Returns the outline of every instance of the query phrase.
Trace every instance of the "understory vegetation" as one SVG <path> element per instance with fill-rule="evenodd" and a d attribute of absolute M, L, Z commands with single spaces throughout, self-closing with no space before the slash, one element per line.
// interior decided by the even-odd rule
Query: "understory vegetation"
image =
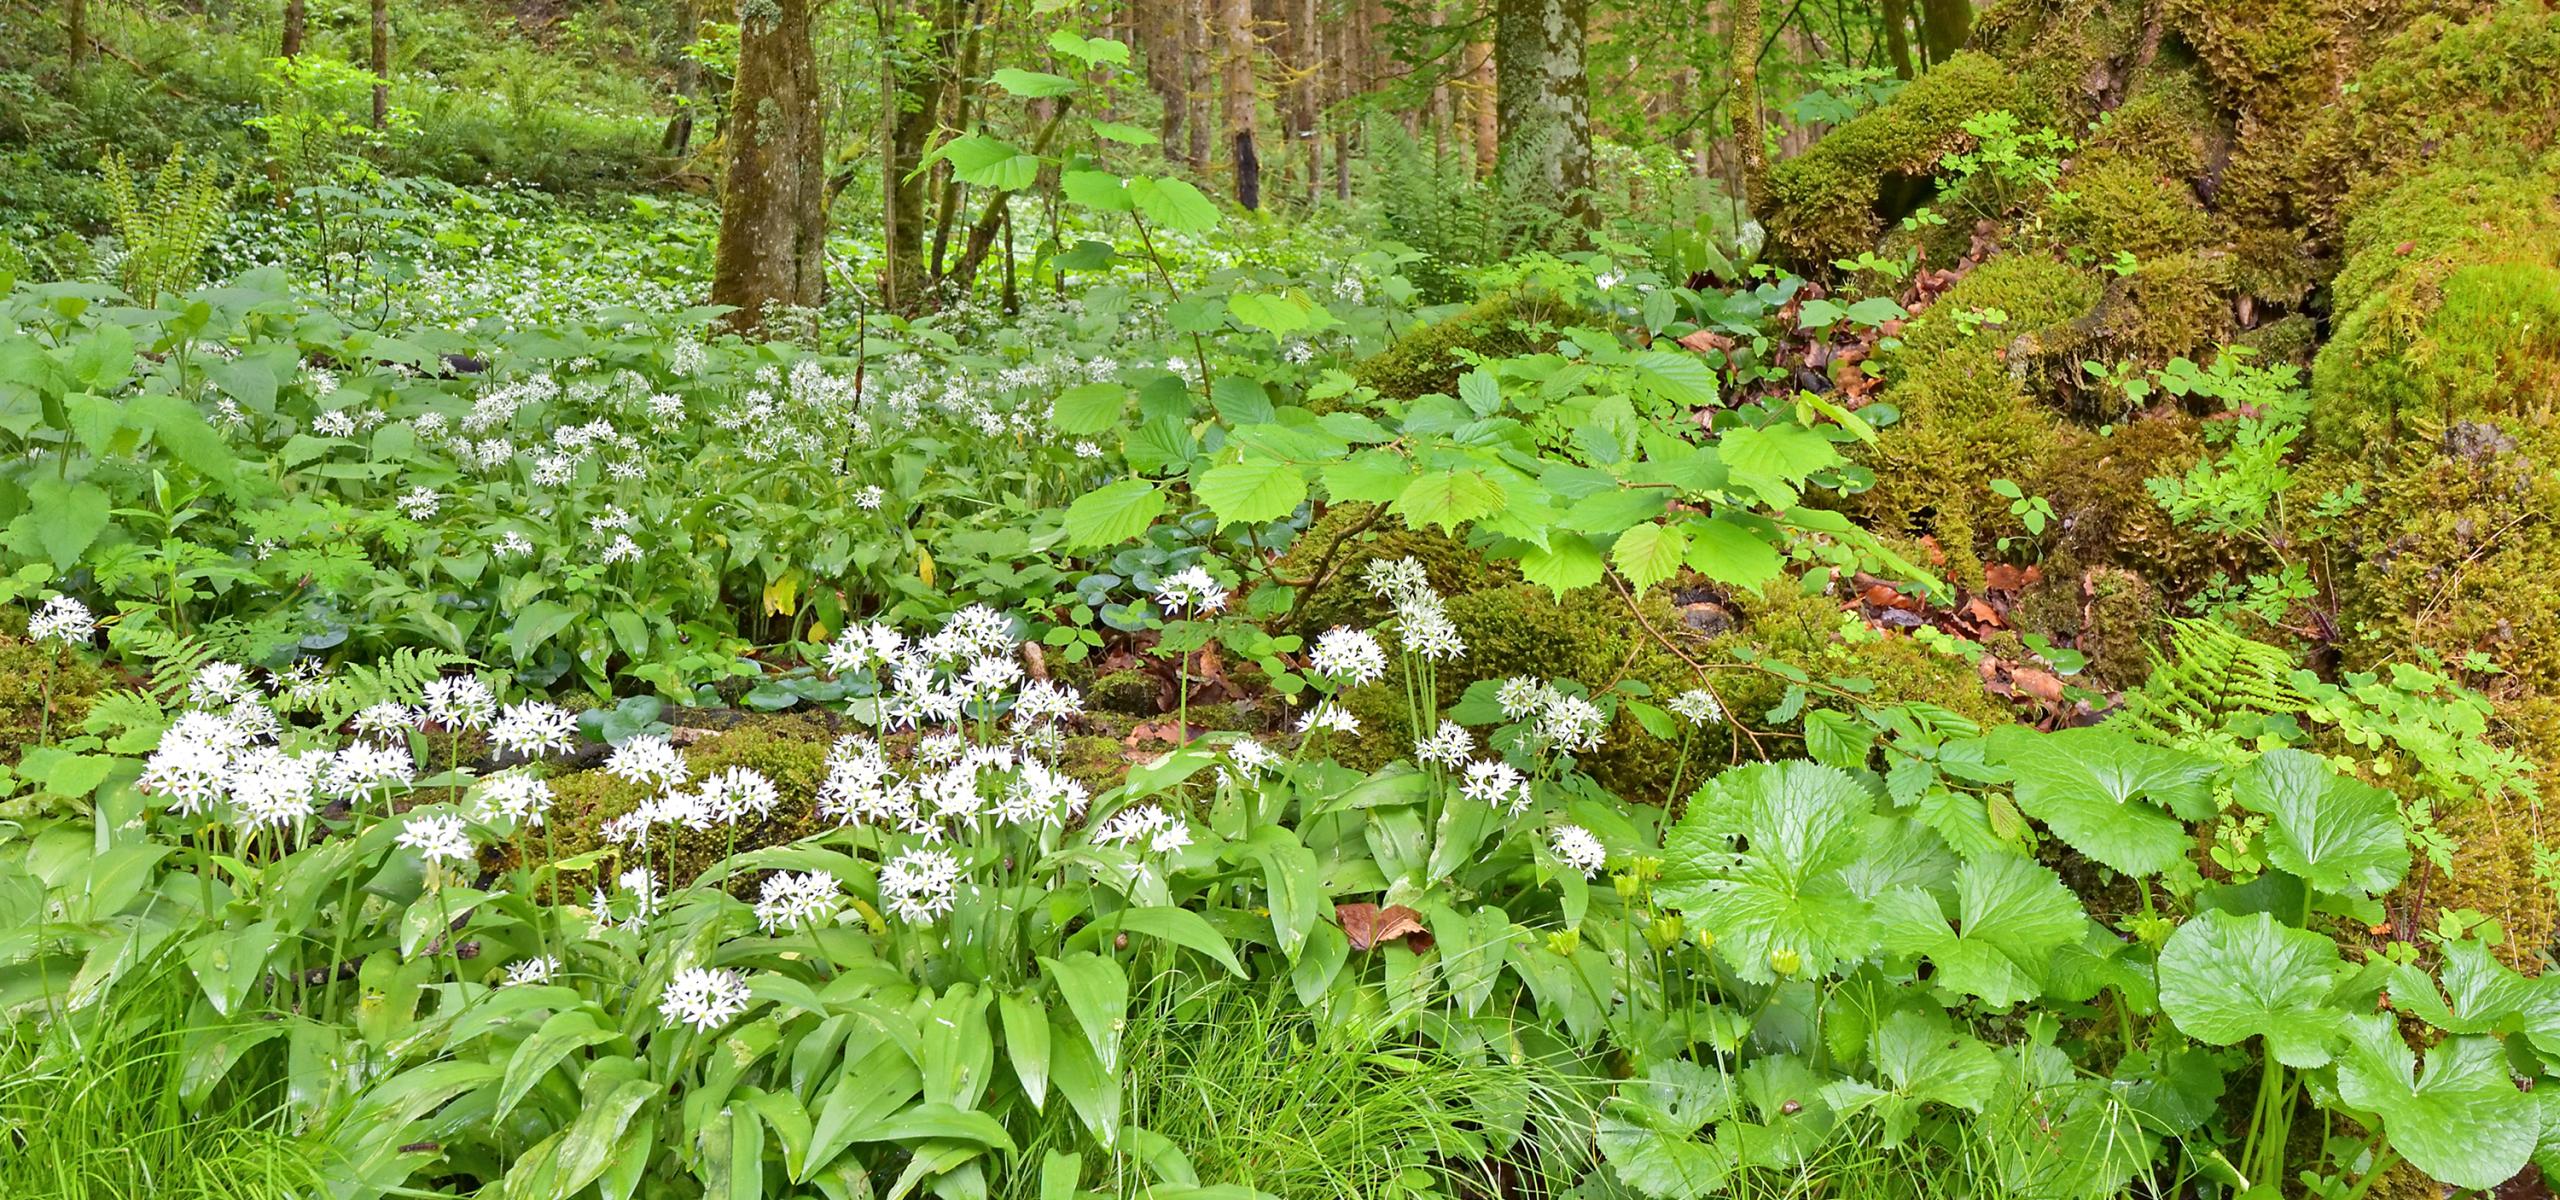
<path fill-rule="evenodd" d="M 2560 1162 L 2560 843 L 2540 822 L 2559 743 L 2560 504 L 2560 13 L 2545 0 L 2153 0 L 1314 3 L 663 5 L 60 0 L 10 9 L 0 50 L 0 1191 L 14 1197 L 984 1200 L 2369 1199 L 2544 1196 Z"/>

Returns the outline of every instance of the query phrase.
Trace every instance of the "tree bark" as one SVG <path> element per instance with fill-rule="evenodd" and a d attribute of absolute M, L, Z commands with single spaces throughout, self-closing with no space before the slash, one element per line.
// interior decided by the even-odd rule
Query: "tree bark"
<path fill-rule="evenodd" d="M 683 50 L 699 37 L 700 23 L 694 0 L 682 0 L 679 6 L 679 43 L 674 69 L 674 91 L 679 101 L 662 135 L 661 154 L 672 157 L 688 151 L 693 136 L 695 120 L 693 111 L 700 87 L 700 64 Z"/>
<path fill-rule="evenodd" d="M 1767 162 L 1758 83 L 1758 59 L 1763 37 L 1762 0 L 1736 0 L 1732 47 L 1734 82 L 1731 99 L 1744 193 L 1751 211 L 1756 214 L 1764 210 Z"/>
<path fill-rule="evenodd" d="M 375 77 L 371 100 L 371 127 L 377 131 L 385 130 L 387 123 L 387 83 L 389 67 L 389 27 L 387 0 L 370 0 L 370 69 Z"/>
<path fill-rule="evenodd" d="M 1494 172 L 1498 151 L 1497 83 L 1493 44 L 1489 42 L 1472 43 L 1466 48 L 1467 60 L 1466 82 L 1474 174 L 1479 179 L 1489 178 Z"/>
<path fill-rule="evenodd" d="M 1592 153 L 1585 57 L 1586 0 L 1497 0 L 1496 58 L 1499 158 L 1495 179 L 1506 215 L 1505 240 L 1511 240 L 1529 226 L 1560 214 L 1570 228 L 1587 229 L 1591 219 Z"/>
<path fill-rule="evenodd" d="M 1910 0 L 1881 0 L 1880 14 L 1888 57 L 1898 77 L 1906 81 L 1916 77 L 1910 35 Z"/>
<path fill-rule="evenodd" d="M 1221 94 L 1225 137 L 1229 144 L 1235 198 L 1241 207 L 1251 211 L 1259 207 L 1260 167 L 1256 142 L 1258 97 L 1252 0 L 1221 0 L 1221 26 L 1223 50 Z"/>
<path fill-rule="evenodd" d="M 823 104 L 812 39 L 815 0 L 745 0 L 740 13 L 740 50 L 732 100 L 720 229 L 711 302 L 736 308 L 728 319 L 732 327 L 749 334 L 761 330 L 770 306 L 815 306 L 822 297 L 826 197 Z"/>
<path fill-rule="evenodd" d="M 88 58 L 89 42 L 87 11 L 87 0 L 68 0 L 65 21 L 67 29 L 67 45 L 66 52 L 68 65 L 75 70 L 83 66 Z"/>
<path fill-rule="evenodd" d="M 1920 0 L 1922 42 L 1931 66 L 1942 64 L 1962 49 L 1970 34 L 1973 12 L 1971 0 Z"/>
<path fill-rule="evenodd" d="M 285 0 L 280 51 L 281 58 L 292 59 L 298 57 L 304 48 L 307 18 L 307 0 Z"/>
<path fill-rule="evenodd" d="M 884 301 L 893 310 L 912 314 L 925 308 L 930 281 L 924 246 L 929 222 L 927 173 L 917 170 L 940 120 L 944 93 L 962 19 L 960 0 L 933 0 L 921 54 L 890 56 L 884 93 L 883 216 L 886 268 L 883 279 Z"/>

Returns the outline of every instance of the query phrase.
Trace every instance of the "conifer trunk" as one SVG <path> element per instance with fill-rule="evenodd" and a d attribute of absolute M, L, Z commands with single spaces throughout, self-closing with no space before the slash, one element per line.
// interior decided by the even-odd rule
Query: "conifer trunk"
<path fill-rule="evenodd" d="M 1258 96 L 1251 0 L 1221 0 L 1221 29 L 1224 45 L 1221 92 L 1225 135 L 1229 144 L 1236 202 L 1249 211 L 1259 207 L 1260 165 L 1256 141 Z"/>
<path fill-rule="evenodd" d="M 284 58 L 291 59 L 299 56 L 304 46 L 307 20 L 307 0 L 286 0 L 283 12 L 283 23 L 279 55 Z"/>

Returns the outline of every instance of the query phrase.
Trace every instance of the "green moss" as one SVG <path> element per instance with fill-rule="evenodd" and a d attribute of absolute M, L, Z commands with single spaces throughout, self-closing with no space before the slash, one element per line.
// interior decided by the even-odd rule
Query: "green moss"
<path fill-rule="evenodd" d="M 2227 340 L 2232 332 L 2232 309 L 2228 298 L 2231 276 L 2229 257 L 2218 251 L 2202 251 L 2143 261 L 2131 274 L 2109 280 L 2099 304 L 2074 329 L 2085 335 L 2087 351 L 2076 356 L 2111 362 L 2129 361 L 2155 368 L 2176 357 L 2200 357 Z"/>
<path fill-rule="evenodd" d="M 2204 452 L 2196 419 L 2164 406 L 2111 426 L 2104 435 L 2094 430 L 2070 430 L 2045 471 L 2034 478 L 2034 487 L 2053 504 L 2058 530 L 2056 552 L 2080 564 L 2121 566 L 2153 579 L 2191 586 L 2234 564 L 2229 546 L 2176 525 L 2148 492 L 2145 482 L 2153 477 L 2182 475 Z"/>
<path fill-rule="evenodd" d="M 2142 575 L 2118 566 L 2086 565 L 2066 556 L 2043 562 L 2044 581 L 2022 593 L 2009 616 L 2018 629 L 2037 634 L 2058 646 L 2079 651 L 2090 659 L 2084 678 L 2106 688 L 2123 689 L 2137 685 L 2150 675 L 2150 643 L 2156 639 L 2167 610 L 2158 589 Z"/>
<path fill-rule="evenodd" d="M 2099 150 L 2075 162 L 2060 184 L 2064 191 L 2051 206 L 2050 229 L 2067 244 L 2083 247 L 2108 262 L 2120 252 L 2130 252 L 2140 260 L 2186 251 L 2205 242 L 2211 234 L 2211 222 L 2184 182 L 2164 175 L 2158 166 L 2141 155 Z"/>
<path fill-rule="evenodd" d="M 1794 581 L 1779 581 L 1763 591 L 1743 627 L 1712 644 L 1713 662 L 1734 662 L 1736 649 L 1749 648 L 1766 659 L 1786 663 L 1817 679 L 1840 678 L 1865 681 L 1855 703 L 1872 706 L 1917 702 L 1942 706 L 1990 727 L 2015 718 L 2005 702 L 1985 692 L 1974 663 L 1932 649 L 1905 635 L 1877 630 L 1842 610 L 1829 595 L 1803 592 Z M 1717 670 L 1713 678 L 1731 708 L 1755 725 L 1766 725 L 1768 711 L 1782 700 L 1787 684 L 1775 675 L 1740 669 Z M 1849 703 L 1824 698 L 1817 705 Z"/>
<path fill-rule="evenodd" d="M 2042 356 L 2041 335 L 2047 331 L 2072 340 L 2064 324 L 2086 315 L 2100 293 L 2093 274 L 2041 255 L 2014 253 L 1994 257 L 1971 271 L 1905 330 L 1903 347 L 1888 364 L 1884 398 L 1899 407 L 1902 417 L 1865 456 L 1878 481 L 1870 490 L 1849 499 L 1849 506 L 1885 533 L 1940 531 L 1952 520 L 1978 532 L 1995 528 L 2007 505 L 1984 486 L 1985 471 L 2013 478 L 2034 478 L 2059 444 L 2060 423 L 2031 402 L 2025 383 L 2029 364 Z M 2005 323 L 1967 328 L 1957 313 L 2004 312 Z M 1977 464 L 1980 470 L 1949 471 L 1950 463 Z"/>
<path fill-rule="evenodd" d="M 1446 597 L 1519 582 L 1516 564 L 1493 561 L 1455 537 L 1433 528 L 1412 529 L 1398 516 L 1379 513 L 1374 505 L 1354 502 L 1333 505 L 1291 544 L 1274 568 L 1280 578 L 1313 581 L 1318 564 L 1330 553 L 1333 557 L 1324 577 L 1283 622 L 1286 631 L 1311 637 L 1337 625 L 1369 627 L 1388 619 L 1393 607 L 1373 595 L 1361 578 L 1371 562 L 1411 557 L 1421 564 L 1433 587 Z"/>
<path fill-rule="evenodd" d="M 1431 393 L 1452 394 L 1467 365 L 1456 353 L 1464 349 L 1493 359 L 1542 351 L 1552 343 L 1554 325 L 1568 313 L 1567 308 L 1543 292 L 1521 289 L 1499 293 L 1453 314 L 1410 329 L 1382 351 L 1361 362 L 1353 370 L 1354 379 L 1392 399 L 1410 399 Z"/>
<path fill-rule="evenodd" d="M 2413 176 L 2350 228 L 2351 257 L 2337 284 L 2340 313 L 2333 337 L 2314 360 L 2314 428 L 2326 445 L 2343 450 L 2403 436 L 2433 438 L 2458 421 L 2544 417 L 2560 399 L 2560 192 L 2560 154 L 2534 175 L 2508 179 L 2468 170 Z"/>
<path fill-rule="evenodd" d="M 79 654 L 53 646 L 41 646 L 0 633 L 0 764 L 15 764 L 25 751 L 37 746 L 39 728 L 48 729 L 52 741 L 77 733 L 93 698 L 111 684 L 109 675 Z"/>
<path fill-rule="evenodd" d="M 1892 208 L 1883 191 L 1897 180 L 1930 176 L 1942 156 L 1965 145 L 1964 122 L 1993 109 L 2017 109 L 2027 100 L 2012 69 L 1988 55 L 1968 51 L 1923 74 L 1884 105 L 1840 125 L 1800 155 L 1774 166 L 1768 177 L 1768 201 L 1763 218 L 1776 254 L 1799 269 L 1826 270 L 1831 261 L 1873 247 L 1884 229 L 1883 210 Z"/>
<path fill-rule="evenodd" d="M 2424 13 L 2397 29 L 2375 49 L 2372 64 L 2358 76 L 2355 89 L 2314 134 L 2307 151 L 2340 185 L 2349 211 L 2371 208 L 2370 202 L 2417 170 L 2483 169 L 2506 175 L 2524 173 L 2535 159 L 2560 145 L 2560 59 L 2560 14 L 2546 5 L 2500 4 L 2467 21 L 2442 13 Z"/>
<path fill-rule="evenodd" d="M 759 771 L 775 783 L 780 800 L 768 816 L 743 820 L 736 828 L 735 846 L 740 851 L 798 840 L 833 826 L 815 812 L 815 796 L 825 777 L 825 760 L 833 739 L 822 724 L 804 717 L 766 718 L 686 745 L 686 756 L 696 781 L 724 768 L 741 767 Z M 557 852 L 567 858 L 605 845 L 600 830 L 606 822 L 631 811 L 650 795 L 649 788 L 629 783 L 596 769 L 569 773 L 553 778 L 552 834 Z M 656 829 L 652 857 L 664 876 L 668 845 L 673 847 L 673 878 L 660 878 L 661 886 L 681 886 L 721 859 L 731 843 L 728 828 L 710 830 Z M 609 875 L 617 866 L 598 869 L 600 876 Z M 736 886 L 744 889 L 754 881 L 741 881 Z"/>

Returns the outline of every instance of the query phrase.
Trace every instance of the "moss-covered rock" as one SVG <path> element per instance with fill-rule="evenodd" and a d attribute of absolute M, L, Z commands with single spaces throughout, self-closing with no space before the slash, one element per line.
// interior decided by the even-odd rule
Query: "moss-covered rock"
<path fill-rule="evenodd" d="M 1408 330 L 1383 350 L 1353 368 L 1354 379 L 1388 398 L 1409 399 L 1431 393 L 1454 394 L 1458 378 L 1469 368 L 1460 351 L 1496 358 L 1539 352 L 1552 344 L 1555 328 L 1572 310 L 1548 293 L 1529 287 L 1500 292 L 1450 315 Z"/>
<path fill-rule="evenodd" d="M 2101 431 L 2075 428 L 2064 433 L 2058 451 L 2032 485 L 2054 506 L 2057 552 L 2076 563 L 2123 566 L 2152 579 L 2192 586 L 2237 563 L 2231 546 L 2177 525 L 2146 488 L 2150 478 L 2183 475 L 2205 452 L 2197 420 L 2173 408 L 2159 406 Z"/>
<path fill-rule="evenodd" d="M 2068 557 L 2046 561 L 2043 581 L 2020 596 L 2010 615 L 2017 628 L 2040 635 L 2057 646 L 2079 651 L 2089 659 L 2084 678 L 2101 687 L 2120 690 L 2139 685 L 2151 672 L 2151 649 L 2168 611 L 2159 589 L 2146 576 L 2114 565 L 2082 565 Z"/>
<path fill-rule="evenodd" d="M 740 850 L 787 843 L 818 832 L 834 824 L 816 814 L 815 797 L 825 778 L 825 761 L 833 739 L 824 724 L 802 717 L 759 718 L 684 747 L 695 780 L 734 766 L 756 770 L 774 782 L 780 799 L 768 816 L 743 820 L 736 828 L 735 846 Z M 631 811 L 650 796 L 650 790 L 595 769 L 568 773 L 553 778 L 552 839 L 558 854 L 568 858 L 606 844 L 600 833 L 604 823 Z M 721 859 L 731 845 L 729 828 L 702 831 L 681 828 L 653 830 L 652 860 L 664 876 L 669 845 L 673 848 L 672 879 L 661 877 L 661 886 L 681 886 Z M 753 881 L 740 881 L 736 886 L 743 890 Z M 607 876 L 616 868 L 599 868 Z"/>
<path fill-rule="evenodd" d="M 1762 215 L 1776 253 L 1801 270 L 1826 271 L 1831 261 L 1874 246 L 1897 205 L 1885 191 L 1931 175 L 1943 156 L 1966 145 L 1965 121 L 1990 111 L 2019 108 L 2030 100 L 2009 67 L 1987 54 L 1963 53 L 1919 77 L 1887 103 L 1839 126 L 1802 154 L 1779 164 L 1769 172 L 1767 211 Z"/>
<path fill-rule="evenodd" d="M 36 747 L 40 728 L 55 741 L 78 731 L 93 698 L 111 684 L 109 675 L 82 655 L 57 646 L 41 645 L 0 633 L 0 765 L 15 764 L 26 750 Z M 25 627 L 21 618 L 13 623 L 21 630 Z"/>
<path fill-rule="evenodd" d="M 1364 502 L 1334 504 L 1291 544 L 1274 569 L 1282 579 L 1314 582 L 1314 587 L 1284 619 L 1285 631 L 1311 637 L 1337 625 L 1369 628 L 1389 618 L 1393 607 L 1373 594 L 1362 579 L 1372 562 L 1413 557 L 1423 568 L 1432 586 L 1445 597 L 1519 582 L 1516 564 L 1492 561 L 1459 539 L 1434 528 L 1413 529 L 1397 516 Z M 1325 573 L 1320 581 L 1315 576 L 1321 564 Z"/>
<path fill-rule="evenodd" d="M 2024 364 L 2041 354 L 2041 337 L 2073 338 L 2064 326 L 2087 315 L 2101 292 L 2093 273 L 2041 255 L 2007 253 L 1977 266 L 1905 330 L 1903 347 L 1888 364 L 1885 396 L 1903 416 L 1865 456 L 1877 483 L 1848 501 L 1849 508 L 1886 533 L 1939 532 L 1946 544 L 1945 528 L 1951 521 L 1973 531 L 1991 531 L 2007 505 L 1984 486 L 1988 477 L 2035 478 L 2060 443 L 2060 422 L 2030 401 Z M 1970 321 L 1996 311 L 2003 318 L 1998 324 Z"/>

